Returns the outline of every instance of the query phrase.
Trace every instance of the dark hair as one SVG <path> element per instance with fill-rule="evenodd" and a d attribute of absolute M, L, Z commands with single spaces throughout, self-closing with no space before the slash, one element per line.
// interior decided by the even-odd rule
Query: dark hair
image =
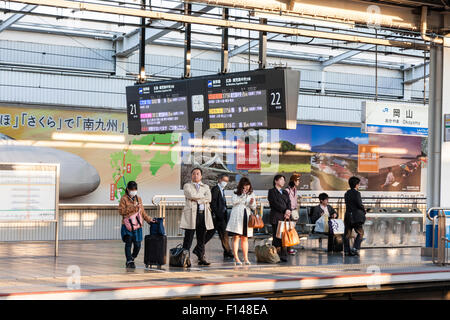
<path fill-rule="evenodd" d="M 254 191 L 253 190 L 250 180 L 246 177 L 242 177 L 239 181 L 237 188 L 237 189 L 235 192 L 235 194 L 239 196 L 242 195 L 244 187 L 247 185 L 251 185 L 250 186 L 248 193 L 249 194 L 250 194 Z"/>
<path fill-rule="evenodd" d="M 289 184 L 288 184 L 290 188 L 294 188 L 295 186 L 295 181 L 300 179 L 301 175 L 299 174 L 293 173 L 295 174 L 291 175 L 289 182 Z"/>
<path fill-rule="evenodd" d="M 356 185 L 358 185 L 360 183 L 360 179 L 358 177 L 354 176 L 350 178 L 348 182 L 351 189 L 355 189 Z"/>
<path fill-rule="evenodd" d="M 137 190 L 137 186 L 138 187 L 136 182 L 134 181 L 129 181 L 128 183 L 125 191 L 127 195 L 129 195 L 128 190 Z"/>
<path fill-rule="evenodd" d="M 225 173 L 223 173 L 218 176 L 218 181 L 222 180 L 224 177 L 229 177 L 229 175 Z"/>
<path fill-rule="evenodd" d="M 286 181 L 286 178 L 282 175 L 275 175 L 274 179 L 273 180 L 273 186 L 274 188 L 276 184 L 276 180 L 277 182 L 280 178 L 284 178 Z"/>
<path fill-rule="evenodd" d="M 199 170 L 202 175 L 203 175 L 203 173 L 201 169 L 197 167 L 195 169 L 194 167 L 191 171 L 191 175 L 195 170 Z"/>
<path fill-rule="evenodd" d="M 323 201 L 329 198 L 328 194 L 324 193 L 320 193 L 322 194 L 319 194 L 319 200 L 322 201 Z"/>

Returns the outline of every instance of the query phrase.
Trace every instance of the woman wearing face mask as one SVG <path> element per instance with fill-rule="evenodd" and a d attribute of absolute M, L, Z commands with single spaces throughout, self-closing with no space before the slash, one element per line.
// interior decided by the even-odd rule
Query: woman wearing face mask
<path fill-rule="evenodd" d="M 248 227 L 249 216 L 256 208 L 256 201 L 250 180 L 244 176 L 238 183 L 237 189 L 233 195 L 232 200 L 233 207 L 230 216 L 226 229 L 231 237 L 233 235 L 233 252 L 235 264 L 242 265 L 242 262 L 239 260 L 238 253 L 239 240 L 241 240 L 241 246 L 244 258 L 244 262 L 247 266 L 251 264 L 248 258 L 248 237 L 253 237 L 253 229 Z"/>
<path fill-rule="evenodd" d="M 155 222 L 155 219 L 150 218 L 146 213 L 143 205 L 141 197 L 137 196 L 137 183 L 133 181 L 128 182 L 125 195 L 121 199 L 119 205 L 119 214 L 123 217 L 122 221 L 121 234 L 122 239 L 125 243 L 126 267 L 129 268 L 135 268 L 134 259 L 137 257 L 141 247 L 141 243 L 143 238 L 142 231 L 143 219 L 148 223 Z M 133 252 L 130 251 L 133 244 Z"/>

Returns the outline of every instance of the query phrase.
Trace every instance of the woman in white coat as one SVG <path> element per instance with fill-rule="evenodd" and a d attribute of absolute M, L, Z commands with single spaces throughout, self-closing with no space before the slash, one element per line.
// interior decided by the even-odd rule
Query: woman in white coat
<path fill-rule="evenodd" d="M 256 201 L 250 180 L 244 177 L 240 179 L 237 189 L 233 195 L 232 200 L 233 207 L 229 219 L 226 230 L 229 235 L 233 237 L 233 252 L 235 264 L 242 265 L 242 264 L 238 256 L 239 240 L 241 240 L 241 246 L 244 258 L 244 262 L 246 265 L 250 265 L 250 261 L 248 259 L 248 237 L 253 237 L 253 229 L 248 227 L 249 216 L 251 215 L 252 211 L 256 209 Z"/>

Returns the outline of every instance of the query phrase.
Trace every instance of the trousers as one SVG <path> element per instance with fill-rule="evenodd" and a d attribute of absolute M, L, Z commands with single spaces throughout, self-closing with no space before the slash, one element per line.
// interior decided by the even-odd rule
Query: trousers
<path fill-rule="evenodd" d="M 200 258 L 204 257 L 205 253 L 206 228 L 205 221 L 205 215 L 204 211 L 197 211 L 196 218 L 196 229 L 185 229 L 185 233 L 183 243 L 183 248 L 190 251 L 193 241 L 195 234 L 197 238 L 197 243 L 194 252 Z"/>
<path fill-rule="evenodd" d="M 353 224 L 345 224 L 344 235 L 344 251 L 346 252 L 350 252 L 350 239 L 352 236 L 352 229 L 353 231 L 354 229 L 357 234 L 357 236 L 354 242 L 353 248 L 357 250 L 359 250 L 361 246 L 362 241 L 364 234 L 363 225 L 361 224 L 351 225 Z"/>

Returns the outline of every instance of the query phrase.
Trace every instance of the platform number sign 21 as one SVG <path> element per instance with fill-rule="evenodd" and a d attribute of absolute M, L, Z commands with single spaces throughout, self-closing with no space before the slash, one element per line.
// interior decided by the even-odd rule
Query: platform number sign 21
<path fill-rule="evenodd" d="M 283 111 L 285 105 L 284 100 L 284 96 L 283 91 L 280 87 L 280 89 L 272 89 L 268 91 L 268 106 L 269 112 L 279 112 Z"/>
<path fill-rule="evenodd" d="M 136 118 L 138 116 L 137 113 L 137 107 L 136 103 L 131 103 L 129 106 L 129 116 L 132 118 Z"/>

